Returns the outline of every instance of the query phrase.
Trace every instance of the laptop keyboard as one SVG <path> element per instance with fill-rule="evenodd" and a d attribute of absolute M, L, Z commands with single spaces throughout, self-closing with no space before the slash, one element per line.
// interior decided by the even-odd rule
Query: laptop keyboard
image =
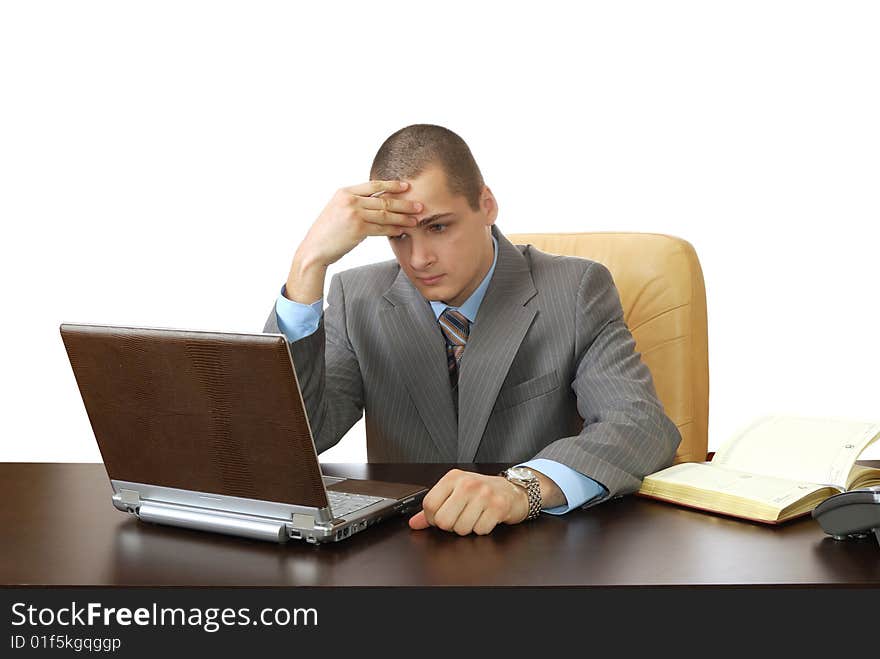
<path fill-rule="evenodd" d="M 334 517 L 343 517 L 383 500 L 381 497 L 363 495 L 334 491 L 327 491 L 328 500 Z"/>

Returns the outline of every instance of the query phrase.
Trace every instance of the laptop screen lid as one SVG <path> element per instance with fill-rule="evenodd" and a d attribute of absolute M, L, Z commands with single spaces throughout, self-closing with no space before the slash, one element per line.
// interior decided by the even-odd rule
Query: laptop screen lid
<path fill-rule="evenodd" d="M 328 506 L 325 488 L 286 341 L 282 335 L 235 334 L 156 329 L 64 324 L 60 330 L 110 480 L 152 484 L 164 487 L 319 508 Z"/>

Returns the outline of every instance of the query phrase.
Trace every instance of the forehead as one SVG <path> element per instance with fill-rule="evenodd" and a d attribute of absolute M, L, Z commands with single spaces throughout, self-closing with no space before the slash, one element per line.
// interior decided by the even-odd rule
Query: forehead
<path fill-rule="evenodd" d="M 445 172 L 439 167 L 433 166 L 428 168 L 416 177 L 400 179 L 410 183 L 409 189 L 402 193 L 397 193 L 389 196 L 396 198 L 422 202 L 426 209 L 434 209 L 438 208 L 451 210 L 466 202 L 463 196 L 451 196 L 447 184 Z"/>

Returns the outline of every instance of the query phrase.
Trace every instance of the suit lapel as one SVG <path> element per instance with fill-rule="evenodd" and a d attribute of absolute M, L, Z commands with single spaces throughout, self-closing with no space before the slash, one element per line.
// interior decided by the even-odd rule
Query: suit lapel
<path fill-rule="evenodd" d="M 478 311 L 475 324 L 471 326 L 468 341 L 460 363 L 459 380 L 459 414 L 457 451 L 457 461 L 467 463 L 473 462 L 498 393 L 513 360 L 537 312 L 536 308 L 528 308 L 523 305 L 536 294 L 528 262 L 494 225 L 492 231 L 498 241 L 499 254 L 494 273 Z"/>
<path fill-rule="evenodd" d="M 400 269 L 394 283 L 383 296 L 395 306 L 385 307 L 380 315 L 383 333 L 391 348 L 390 355 L 402 380 L 407 384 L 410 395 L 441 456 L 441 461 L 454 462 L 457 454 L 457 424 L 452 398 L 447 361 L 445 341 L 430 305 L 410 282 L 404 271 Z"/>

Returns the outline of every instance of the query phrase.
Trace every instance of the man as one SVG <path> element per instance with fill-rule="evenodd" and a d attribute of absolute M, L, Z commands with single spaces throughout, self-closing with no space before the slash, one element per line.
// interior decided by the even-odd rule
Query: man
<path fill-rule="evenodd" d="M 610 273 L 603 265 L 586 259 L 545 254 L 529 246 L 513 246 L 494 225 L 499 207 L 465 143 L 457 134 L 438 126 L 419 124 L 398 130 L 383 143 L 372 164 L 369 182 L 338 190 L 298 247 L 288 277 L 264 330 L 287 335 L 318 452 L 333 446 L 366 411 L 367 451 L 370 462 L 506 462 L 524 466 L 494 477 L 452 469 L 424 497 L 423 510 L 410 519 L 411 529 L 435 527 L 462 535 L 490 533 L 498 523 L 515 524 L 545 512 L 559 514 L 637 490 L 644 475 L 670 465 L 681 436 L 658 402 L 650 373 L 635 350 Z M 322 310 L 326 269 L 369 236 L 387 236 L 396 260 L 350 269 L 332 276 L 326 312 Z"/>

